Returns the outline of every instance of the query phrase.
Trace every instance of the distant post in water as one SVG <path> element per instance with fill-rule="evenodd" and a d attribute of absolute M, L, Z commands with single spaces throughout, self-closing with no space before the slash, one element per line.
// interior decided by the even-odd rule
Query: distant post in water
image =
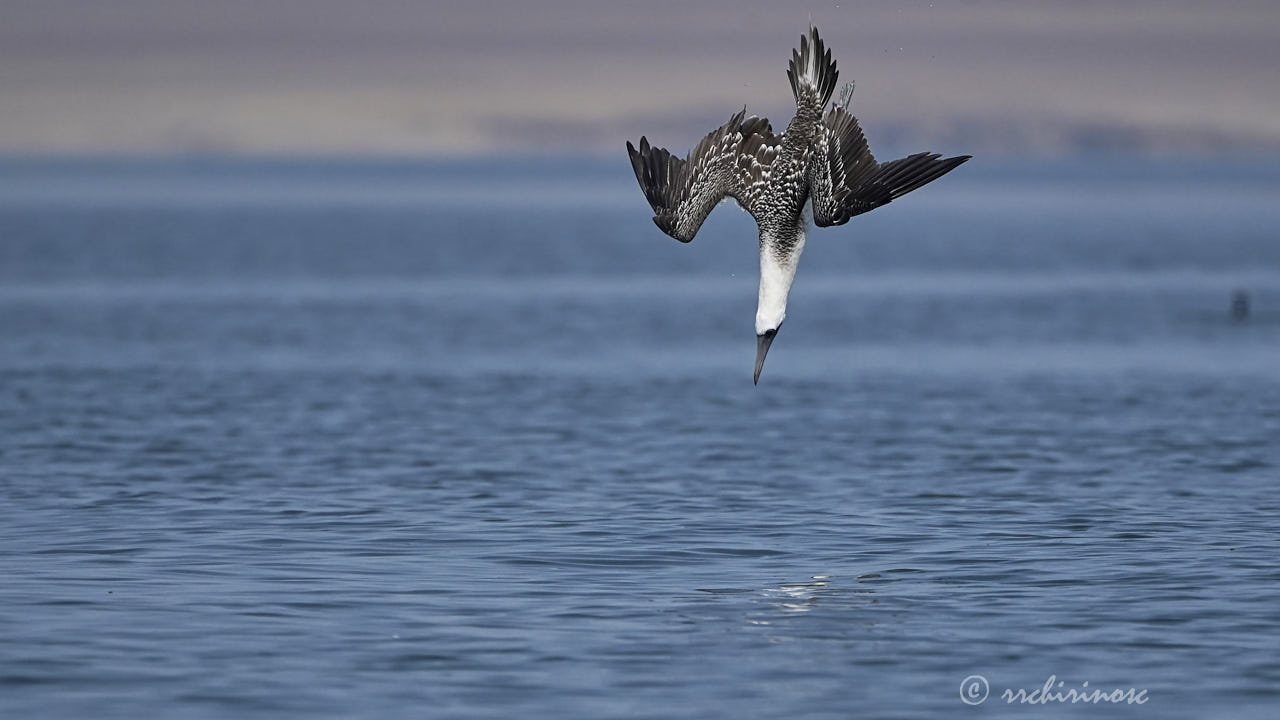
<path fill-rule="evenodd" d="M 1248 321 L 1250 309 L 1250 298 L 1248 292 L 1242 289 L 1237 289 L 1232 293 L 1231 302 L 1231 316 L 1234 321 L 1238 323 L 1243 323 Z"/>

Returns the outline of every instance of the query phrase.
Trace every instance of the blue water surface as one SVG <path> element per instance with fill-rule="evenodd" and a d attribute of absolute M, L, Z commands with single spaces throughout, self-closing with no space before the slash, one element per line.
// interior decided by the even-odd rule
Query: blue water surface
<path fill-rule="evenodd" d="M 624 159 L 431 161 L 7 159 L 0 174 L 0 717 L 300 718 L 1049 717 L 1276 718 L 1280 707 L 1280 202 L 1280 172 L 1265 163 L 1085 159 L 1025 162 L 975 160 L 930 187 L 839 228 L 812 231 L 784 327 L 754 388 L 756 241 L 749 216 L 721 207 L 688 247 L 658 233 Z M 1142 690 L 1145 703 L 1006 702 L 1049 684 L 1053 690 Z"/>

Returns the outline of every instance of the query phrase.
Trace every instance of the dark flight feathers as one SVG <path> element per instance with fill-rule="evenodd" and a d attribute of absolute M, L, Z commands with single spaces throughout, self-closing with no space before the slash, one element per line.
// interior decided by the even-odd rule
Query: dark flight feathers
<path fill-rule="evenodd" d="M 835 107 L 827 114 L 818 130 L 808 175 L 815 225 L 825 227 L 844 224 L 852 217 L 879 207 L 940 177 L 968 160 L 970 155 L 942 159 L 939 154 L 923 152 L 882 164 L 876 161 L 855 118 L 842 107 Z"/>

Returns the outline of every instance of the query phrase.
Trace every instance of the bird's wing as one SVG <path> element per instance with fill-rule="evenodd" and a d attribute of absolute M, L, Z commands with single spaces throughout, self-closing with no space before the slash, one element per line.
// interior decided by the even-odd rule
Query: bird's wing
<path fill-rule="evenodd" d="M 877 170 L 878 165 L 854 116 L 837 106 L 827 113 L 823 121 L 818 127 L 809 166 L 809 182 L 815 224 L 821 227 L 841 224 L 857 212 L 849 210 L 854 189 Z"/>
<path fill-rule="evenodd" d="M 719 128 L 705 136 L 683 160 L 664 149 L 651 146 L 643 136 L 638 149 L 628 142 L 627 147 L 638 182 L 655 213 L 654 222 L 664 232 L 682 242 L 691 241 L 711 210 L 726 197 L 732 197 L 750 211 L 756 203 L 768 181 L 768 172 L 777 153 L 778 141 L 772 134 L 768 121 L 758 117 L 745 118 L 745 108 Z"/>
<path fill-rule="evenodd" d="M 855 118 L 842 107 L 837 106 L 828 112 L 818 130 L 809 171 L 809 178 L 815 225 L 822 227 L 844 224 L 851 217 L 877 208 L 940 177 L 966 161 L 970 155 L 942 159 L 939 154 L 920 153 L 886 163 L 877 163 Z"/>
<path fill-rule="evenodd" d="M 781 147 L 781 138 L 773 134 L 769 120 L 759 117 L 750 117 L 739 128 L 743 138 L 739 146 L 734 168 L 735 180 L 730 193 L 744 209 L 758 219 L 764 208 L 762 203 L 769 185 L 774 162 L 777 158 Z"/>

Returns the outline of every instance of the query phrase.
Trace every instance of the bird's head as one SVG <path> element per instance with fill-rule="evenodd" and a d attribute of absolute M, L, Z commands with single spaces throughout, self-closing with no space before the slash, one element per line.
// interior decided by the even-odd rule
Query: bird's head
<path fill-rule="evenodd" d="M 766 355 L 780 327 L 785 319 L 788 297 L 795 275 L 798 253 L 783 261 L 776 257 L 773 252 L 765 251 L 761 253 L 761 273 L 759 294 L 755 325 L 757 340 L 757 353 L 754 376 L 754 383 L 758 382 Z"/>

